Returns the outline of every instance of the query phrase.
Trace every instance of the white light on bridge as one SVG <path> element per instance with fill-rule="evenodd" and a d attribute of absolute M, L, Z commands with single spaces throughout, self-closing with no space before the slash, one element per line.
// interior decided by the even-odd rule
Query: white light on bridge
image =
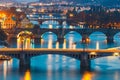
<path fill-rule="evenodd" d="M 116 52 L 112 55 L 115 56 L 119 56 L 119 53 Z"/>
<path fill-rule="evenodd" d="M 99 50 L 99 42 L 97 40 L 96 45 L 96 50 Z"/>
<path fill-rule="evenodd" d="M 52 40 L 51 38 L 48 42 L 48 49 L 52 49 Z"/>
<path fill-rule="evenodd" d="M 73 38 L 71 36 L 69 39 L 69 48 L 72 49 L 73 43 Z"/>
<path fill-rule="evenodd" d="M 76 45 L 77 44 L 73 43 L 73 49 L 76 49 Z"/>
<path fill-rule="evenodd" d="M 73 29 L 73 26 L 70 25 L 70 27 L 69 25 L 70 29 Z"/>
<path fill-rule="evenodd" d="M 66 39 L 64 39 L 63 48 L 64 49 L 66 49 Z"/>
<path fill-rule="evenodd" d="M 49 28 L 50 29 L 54 28 L 53 27 L 50 23 Z"/>
<path fill-rule="evenodd" d="M 56 45 L 56 49 L 59 49 L 59 42 L 57 40 Z"/>
<path fill-rule="evenodd" d="M 50 14 L 49 13 L 49 17 L 52 17 L 54 15 Z"/>

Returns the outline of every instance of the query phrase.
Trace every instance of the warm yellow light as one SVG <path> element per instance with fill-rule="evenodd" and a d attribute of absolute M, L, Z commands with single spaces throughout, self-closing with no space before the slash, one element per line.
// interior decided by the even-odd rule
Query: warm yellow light
<path fill-rule="evenodd" d="M 49 17 L 52 17 L 54 15 L 50 14 L 49 13 Z"/>
<path fill-rule="evenodd" d="M 59 49 L 59 42 L 57 40 L 56 45 L 56 49 Z"/>
<path fill-rule="evenodd" d="M 118 54 L 117 52 L 112 55 L 114 56 L 119 56 L 119 52 Z"/>
<path fill-rule="evenodd" d="M 66 39 L 64 39 L 63 48 L 64 49 L 66 49 Z"/>
<path fill-rule="evenodd" d="M 44 9 L 40 9 L 42 10 L 40 11 L 44 13 L 46 11 Z"/>
<path fill-rule="evenodd" d="M 96 52 L 91 52 L 90 55 L 96 55 Z"/>
<path fill-rule="evenodd" d="M 0 18 L 5 18 L 6 16 L 4 13 L 0 13 Z"/>
<path fill-rule="evenodd" d="M 49 29 L 53 29 L 51 28 L 53 27 L 50 23 L 49 28 Z"/>
<path fill-rule="evenodd" d="M 75 15 L 71 14 L 68 16 L 72 17 Z"/>
<path fill-rule="evenodd" d="M 51 38 L 48 42 L 48 49 L 52 49 L 52 40 Z"/>
<path fill-rule="evenodd" d="M 90 39 L 88 38 L 86 38 L 86 43 L 89 43 L 90 41 Z"/>
<path fill-rule="evenodd" d="M 96 50 L 99 50 L 99 42 L 97 40 L 96 46 Z"/>
<path fill-rule="evenodd" d="M 28 69 L 25 73 L 24 80 L 31 80 L 31 75 L 29 70 Z"/>
<path fill-rule="evenodd" d="M 92 80 L 93 74 L 89 72 L 85 72 L 82 78 L 82 80 Z"/>

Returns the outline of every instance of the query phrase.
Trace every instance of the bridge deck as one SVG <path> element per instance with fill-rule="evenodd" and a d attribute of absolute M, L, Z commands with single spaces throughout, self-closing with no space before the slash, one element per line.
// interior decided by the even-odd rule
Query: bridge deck
<path fill-rule="evenodd" d="M 106 49 L 102 49 L 98 50 L 94 49 L 84 49 L 86 50 L 80 49 L 54 49 L 40 48 L 31 48 L 27 49 L 17 48 L 0 48 L 0 52 L 13 52 L 13 51 L 17 52 L 22 51 L 26 51 L 27 53 L 27 51 L 31 52 L 35 51 L 36 52 L 85 52 L 83 51 L 87 52 L 91 52 L 102 53 L 113 53 L 118 52 L 119 54 L 120 50 L 114 49 L 115 50 L 111 49 L 113 50 Z"/>

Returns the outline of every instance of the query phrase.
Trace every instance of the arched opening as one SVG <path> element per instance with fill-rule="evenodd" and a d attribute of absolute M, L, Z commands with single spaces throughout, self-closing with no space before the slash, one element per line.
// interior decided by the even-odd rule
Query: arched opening
<path fill-rule="evenodd" d="M 113 38 L 114 38 L 115 45 L 114 43 L 114 45 L 118 47 L 120 46 L 120 32 L 116 33 L 118 34 L 115 34 Z"/>
<path fill-rule="evenodd" d="M 41 28 L 59 28 L 60 26 L 59 27 L 59 22 L 54 20 L 47 20 L 49 21 L 44 21 L 41 26 Z"/>
<path fill-rule="evenodd" d="M 98 49 L 108 48 L 107 47 L 107 42 L 106 38 L 107 38 L 105 34 L 102 32 L 96 31 L 98 32 L 94 32 L 89 36 L 90 40 L 90 43 L 89 48 Z M 104 45 L 104 46 L 103 47 L 103 45 Z"/>
<path fill-rule="evenodd" d="M 44 32 L 46 33 L 42 34 L 41 39 L 42 37 L 41 43 L 41 47 L 48 48 L 54 48 L 56 44 L 57 39 L 57 35 L 55 33 L 51 32 Z"/>
<path fill-rule="evenodd" d="M 114 35 L 114 40 L 115 42 L 119 42 L 120 44 L 120 32 L 118 32 L 118 33 Z"/>
<path fill-rule="evenodd" d="M 98 32 L 94 32 L 89 36 L 90 40 L 95 41 L 102 41 L 106 40 L 106 35 L 102 32 L 96 31 Z"/>
<path fill-rule="evenodd" d="M 17 48 L 34 48 L 34 34 L 33 36 L 32 32 L 27 31 L 24 31 L 20 32 L 17 36 Z"/>
<path fill-rule="evenodd" d="M 80 42 L 82 38 L 82 37 L 79 33 L 74 31 L 71 31 L 64 36 L 64 37 L 66 40 L 66 44 L 69 45 L 65 47 L 69 48 L 78 48 L 80 46 Z"/>
<path fill-rule="evenodd" d="M 55 70 L 58 69 L 56 70 L 63 68 L 65 69 L 66 66 L 70 68 L 71 70 L 71 67 L 76 69 L 77 67 L 79 70 L 80 66 L 79 68 L 80 62 L 79 60 L 78 60 L 67 56 L 54 54 L 55 55 L 51 54 L 46 54 L 42 55 L 34 57 L 31 58 L 31 66 L 37 68 L 35 69 L 40 68 L 44 70 L 47 70 L 51 68 L 53 69 L 51 70 Z"/>
<path fill-rule="evenodd" d="M 113 56 L 107 56 L 109 57 L 105 57 L 97 58 L 93 60 L 91 60 L 92 65 L 91 63 L 92 68 L 95 68 L 97 70 L 105 70 L 116 69 L 120 69 L 120 66 L 118 66 L 119 62 L 119 57 Z"/>

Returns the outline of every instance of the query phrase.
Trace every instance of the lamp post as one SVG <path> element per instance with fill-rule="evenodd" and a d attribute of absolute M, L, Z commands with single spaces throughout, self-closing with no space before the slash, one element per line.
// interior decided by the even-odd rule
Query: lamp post
<path fill-rule="evenodd" d="M 88 37 L 87 38 L 83 38 L 82 40 L 83 48 L 83 52 L 85 52 L 86 47 L 89 43 L 90 41 Z"/>

